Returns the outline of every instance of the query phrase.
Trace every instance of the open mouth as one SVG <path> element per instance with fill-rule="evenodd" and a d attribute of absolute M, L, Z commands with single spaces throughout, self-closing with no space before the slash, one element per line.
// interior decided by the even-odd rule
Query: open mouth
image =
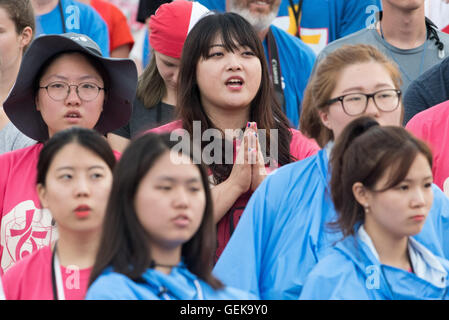
<path fill-rule="evenodd" d="M 71 112 L 67 112 L 64 117 L 67 118 L 75 119 L 80 118 L 81 118 L 81 114 L 79 112 L 75 111 L 69 111 Z"/>
<path fill-rule="evenodd" d="M 243 84 L 244 83 L 243 79 L 239 78 L 230 78 L 230 79 L 226 81 L 226 86 L 237 88 L 240 88 Z"/>

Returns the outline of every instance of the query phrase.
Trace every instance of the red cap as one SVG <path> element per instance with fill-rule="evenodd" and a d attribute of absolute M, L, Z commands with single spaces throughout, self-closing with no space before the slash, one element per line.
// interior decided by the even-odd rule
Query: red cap
<path fill-rule="evenodd" d="M 190 31 L 199 19 L 209 12 L 209 10 L 198 2 L 194 2 L 183 0 L 175 0 L 175 1 L 161 5 L 150 19 L 149 24 L 149 39 L 151 47 L 156 51 L 168 56 L 179 59 L 181 56 L 183 46 L 189 31 Z"/>

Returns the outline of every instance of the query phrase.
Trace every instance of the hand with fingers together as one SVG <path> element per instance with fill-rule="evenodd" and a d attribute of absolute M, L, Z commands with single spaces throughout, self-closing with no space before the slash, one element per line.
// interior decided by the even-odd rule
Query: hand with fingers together
<path fill-rule="evenodd" d="M 237 149 L 237 152 L 231 172 L 228 178 L 223 182 L 215 186 L 212 190 L 212 195 L 214 199 L 215 206 L 214 211 L 215 221 L 218 222 L 231 207 L 239 197 L 249 191 L 253 192 L 260 184 L 267 175 L 264 162 L 264 159 L 258 138 L 257 130 L 257 126 L 255 122 L 248 122 L 247 126 L 244 132 L 240 145 Z"/>
<path fill-rule="evenodd" d="M 233 169 L 230 177 L 234 175 L 237 185 L 243 187 L 241 190 L 243 194 L 249 190 L 254 191 L 260 184 L 266 176 L 267 172 L 265 166 L 264 159 L 258 138 L 257 125 L 255 122 L 248 122 L 247 126 L 245 130 L 242 142 L 236 156 Z M 245 170 L 243 175 L 241 170 Z M 248 176 L 248 171 L 250 171 L 250 176 Z"/>
<path fill-rule="evenodd" d="M 267 172 L 264 159 L 260 145 L 259 138 L 257 131 L 257 122 L 252 122 L 250 126 L 253 130 L 254 138 L 251 140 L 252 144 L 250 147 L 251 149 L 251 157 L 250 161 L 252 174 L 251 175 L 251 191 L 253 192 L 257 188 L 267 175 Z"/>
<path fill-rule="evenodd" d="M 251 129 L 247 126 L 244 133 L 243 138 L 237 153 L 232 170 L 228 179 L 232 184 L 240 190 L 240 195 L 248 191 L 251 185 L 252 169 L 250 159 L 254 157 L 252 149 L 250 146 L 255 144 L 254 139 L 254 135 Z"/>

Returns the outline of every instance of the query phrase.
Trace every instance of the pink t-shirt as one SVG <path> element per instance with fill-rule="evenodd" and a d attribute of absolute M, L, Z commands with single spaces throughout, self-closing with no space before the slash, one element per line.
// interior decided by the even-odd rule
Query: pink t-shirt
<path fill-rule="evenodd" d="M 39 154 L 43 147 L 42 143 L 25 148 L 6 153 L 0 155 L 0 247 L 0 275 L 21 259 L 41 248 L 47 246 L 57 238 L 56 228 L 51 226 L 52 216 L 48 210 L 42 210 L 36 189 L 37 169 Z M 114 152 L 117 159 L 120 157 L 120 153 Z"/>
<path fill-rule="evenodd" d="M 217 224 L 217 246 L 215 260 L 219 260 L 218 259 L 228 242 L 253 192 L 249 191 L 240 196 L 229 210 Z M 298 160 L 301 160 L 315 154 L 320 149 L 315 140 L 307 138 L 299 131 L 294 129 L 290 129 L 292 135 L 292 139 L 290 143 L 290 154 Z M 181 121 L 177 120 L 156 128 L 148 130 L 147 132 L 160 133 L 165 133 L 173 131 L 177 131 L 181 134 Z M 235 150 L 237 154 L 239 146 L 238 143 Z M 271 170 L 266 171 L 274 171 L 270 168 Z"/>
<path fill-rule="evenodd" d="M 5 273 L 2 278 L 6 300 L 53 300 L 52 273 L 51 267 L 52 263 L 52 251 L 48 245 L 30 255 L 18 262 Z M 80 269 L 75 266 L 67 266 L 67 268 L 60 266 L 65 298 L 67 300 L 84 300 L 88 285 L 90 275 L 92 268 Z"/>
<path fill-rule="evenodd" d="M 4 272 L 9 268 L 17 261 L 35 251 L 49 244 L 53 240 L 55 240 L 55 230 L 51 225 L 52 216 L 47 210 L 41 210 L 41 208 L 36 190 L 37 166 L 39 154 L 44 144 L 38 143 L 38 144 L 22 149 L 17 150 L 0 155 L 0 208 L 1 212 L 0 217 L 0 254 L 1 260 L 0 271 Z"/>
<path fill-rule="evenodd" d="M 432 171 L 434 179 L 434 183 L 440 187 L 443 191 L 444 182 L 449 178 L 449 148 L 447 147 L 449 142 L 449 100 L 421 112 L 417 114 L 407 123 L 406 128 L 417 137 L 427 142 L 431 149 L 433 154 L 433 166 Z"/>

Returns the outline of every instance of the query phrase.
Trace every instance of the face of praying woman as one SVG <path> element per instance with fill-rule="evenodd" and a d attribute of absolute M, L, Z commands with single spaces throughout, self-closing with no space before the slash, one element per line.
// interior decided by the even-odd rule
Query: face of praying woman
<path fill-rule="evenodd" d="M 200 226 L 204 213 L 206 203 L 205 192 L 198 167 L 194 165 L 186 155 L 175 155 L 180 161 L 174 161 L 173 154 L 167 151 L 155 163 L 142 179 L 139 184 L 134 200 L 134 206 L 139 221 L 149 236 L 151 249 L 156 247 L 160 250 L 169 250 L 176 249 L 192 238 Z"/>
<path fill-rule="evenodd" d="M 208 56 L 199 60 L 197 64 L 196 73 L 197 83 L 199 88 L 201 101 L 206 113 L 216 113 L 217 110 L 225 111 L 227 110 L 232 111 L 238 109 L 249 109 L 252 101 L 255 97 L 260 87 L 262 74 L 261 62 L 252 50 L 246 47 L 239 46 L 232 52 L 226 50 L 220 37 L 217 36 L 210 46 Z"/>
<path fill-rule="evenodd" d="M 358 202 L 363 206 L 368 209 L 365 214 L 365 227 L 367 231 L 374 232 L 378 234 L 391 236 L 398 238 L 412 236 L 418 234 L 421 230 L 432 205 L 433 199 L 433 193 L 431 187 L 433 181 L 431 168 L 428 161 L 424 155 L 418 154 L 413 162 L 405 179 L 395 186 L 385 191 L 375 191 L 381 190 L 387 185 L 391 168 L 386 171 L 376 184 L 373 190 L 365 190 L 362 196 L 355 195 Z"/>
<path fill-rule="evenodd" d="M 46 177 L 45 186 L 41 185 L 37 187 L 40 200 L 43 207 L 49 209 L 58 226 L 58 230 L 69 230 L 79 232 L 83 232 L 95 230 L 99 230 L 101 227 L 112 182 L 112 173 L 108 165 L 98 155 L 74 142 L 66 145 L 55 155 L 49 167 Z"/>
<path fill-rule="evenodd" d="M 54 60 L 42 76 L 39 82 L 40 88 L 36 95 L 36 109 L 41 112 L 43 120 L 47 124 L 50 138 L 55 133 L 68 128 L 75 126 L 91 129 L 94 128 L 101 114 L 105 97 L 104 90 L 100 90 L 95 98 L 89 101 L 82 100 L 77 94 L 75 85 L 82 83 L 92 84 L 104 89 L 104 83 L 102 78 L 98 72 L 90 63 L 85 56 L 79 53 L 62 54 Z M 70 92 L 66 98 L 57 101 L 50 97 L 48 91 L 42 87 L 57 83 L 66 83 L 71 85 Z"/>
<path fill-rule="evenodd" d="M 348 66 L 342 70 L 338 79 L 336 86 L 331 95 L 330 100 L 346 94 L 359 93 L 370 94 L 385 89 L 396 89 L 389 73 L 385 67 L 381 64 L 376 62 L 369 62 L 365 63 L 359 63 Z M 319 113 L 322 123 L 328 128 L 333 131 L 334 137 L 335 141 L 346 126 L 353 120 L 358 117 L 365 116 L 371 116 L 381 125 L 386 125 L 401 126 L 402 107 L 400 104 L 394 111 L 386 112 L 382 111 L 377 108 L 372 98 L 368 100 L 368 105 L 364 113 L 354 116 L 346 114 L 340 101 L 336 101 L 325 110 L 319 111 Z"/>

